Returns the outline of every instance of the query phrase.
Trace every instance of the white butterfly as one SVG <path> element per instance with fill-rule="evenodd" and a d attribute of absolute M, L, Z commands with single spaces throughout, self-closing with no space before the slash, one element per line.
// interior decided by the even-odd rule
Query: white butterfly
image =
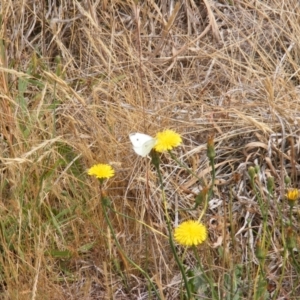
<path fill-rule="evenodd" d="M 130 139 L 133 145 L 133 148 L 135 152 L 139 155 L 143 157 L 146 157 L 150 152 L 155 145 L 157 141 L 156 139 L 146 134 L 140 133 L 131 133 L 129 136 Z"/>

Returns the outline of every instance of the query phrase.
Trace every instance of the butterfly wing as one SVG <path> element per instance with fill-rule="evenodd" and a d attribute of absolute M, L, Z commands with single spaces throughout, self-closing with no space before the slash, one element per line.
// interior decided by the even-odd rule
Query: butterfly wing
<path fill-rule="evenodd" d="M 154 139 L 150 136 L 142 133 L 131 133 L 129 136 L 130 139 L 134 147 L 140 147 L 146 142 L 152 139 Z"/>
<path fill-rule="evenodd" d="M 152 149 L 155 145 L 157 141 L 156 139 L 152 138 L 152 139 L 146 142 L 142 145 L 142 151 L 144 155 L 141 155 L 144 157 L 149 154 Z"/>
<path fill-rule="evenodd" d="M 154 146 L 156 142 L 156 139 L 155 139 L 150 136 L 146 134 L 140 133 L 133 133 L 129 135 L 129 137 L 133 145 L 133 148 L 136 153 L 141 156 L 144 157 L 148 154 Z"/>

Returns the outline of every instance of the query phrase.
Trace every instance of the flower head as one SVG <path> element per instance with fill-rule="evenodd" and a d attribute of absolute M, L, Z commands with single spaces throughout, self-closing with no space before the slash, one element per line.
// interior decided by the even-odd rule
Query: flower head
<path fill-rule="evenodd" d="M 97 177 L 95 178 L 103 179 L 108 178 L 106 179 L 113 177 L 115 173 L 114 169 L 109 165 L 107 164 L 97 164 L 88 169 L 88 175 L 93 176 Z"/>
<path fill-rule="evenodd" d="M 210 136 L 207 141 L 207 155 L 210 160 L 213 160 L 214 159 L 216 155 L 214 143 L 214 137 L 212 136 Z"/>
<path fill-rule="evenodd" d="M 289 189 L 286 195 L 286 197 L 289 201 L 293 201 L 298 200 L 299 196 L 299 190 L 297 189 Z"/>
<path fill-rule="evenodd" d="M 202 243 L 206 240 L 207 236 L 207 230 L 205 226 L 197 221 L 189 220 L 182 223 L 175 229 L 174 236 L 175 240 L 180 244 L 184 246 L 194 246 L 198 245 Z"/>
<path fill-rule="evenodd" d="M 158 132 L 156 136 L 157 141 L 155 146 L 154 149 L 158 152 L 163 152 L 168 150 L 172 150 L 175 147 L 179 146 L 182 142 L 181 136 L 179 134 L 172 130 L 164 130 L 166 131 Z"/>

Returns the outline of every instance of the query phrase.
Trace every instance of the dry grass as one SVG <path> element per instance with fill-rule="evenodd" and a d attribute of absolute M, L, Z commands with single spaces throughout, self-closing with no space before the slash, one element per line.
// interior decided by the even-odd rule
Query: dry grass
<path fill-rule="evenodd" d="M 284 252 L 290 211 L 284 199 L 284 175 L 290 175 L 293 187 L 298 187 L 299 167 L 300 78 L 299 71 L 300 49 L 300 8 L 298 0 L 212 1 L 142 1 L 137 5 L 132 1 L 86 1 L 69 0 L 59 1 L 7 0 L 1 2 L 0 69 L 1 125 L 0 154 L 0 251 L 0 299 L 155 299 L 144 276 L 130 264 L 117 249 L 111 237 L 101 209 L 98 182 L 87 177 L 85 169 L 98 162 L 113 164 L 117 174 L 107 185 L 116 213 L 110 215 L 120 243 L 127 255 L 147 272 L 159 290 L 162 299 L 180 299 L 181 278 L 169 247 L 163 209 L 156 174 L 146 159 L 137 158 L 127 137 L 130 132 L 144 132 L 152 135 L 164 128 L 173 128 L 182 135 L 185 144 L 177 150 L 178 157 L 209 183 L 210 171 L 206 154 L 206 142 L 208 135 L 214 134 L 216 146 L 216 187 L 203 221 L 209 228 L 209 242 L 199 249 L 204 269 L 209 270 L 218 290 L 220 299 L 255 299 L 259 266 L 255 253 L 263 227 L 263 220 L 258 201 L 250 185 L 247 168 L 256 164 L 261 168 L 257 181 L 263 201 L 267 201 L 266 178 L 271 175 L 275 177 L 276 189 L 267 213 L 268 244 L 264 272 L 269 292 L 267 299 L 298 299 L 299 293 L 298 239 L 293 251 L 295 262 Z M 178 212 L 176 208 L 192 208 L 195 195 L 202 186 L 165 155 L 162 167 L 170 213 L 174 224 L 188 218 L 198 218 L 200 211 Z M 296 204 L 292 214 L 293 228 L 288 232 L 299 233 L 299 210 Z M 193 254 L 188 252 L 184 263 L 188 267 L 195 265 Z M 209 299 L 200 290 L 196 299 Z"/>

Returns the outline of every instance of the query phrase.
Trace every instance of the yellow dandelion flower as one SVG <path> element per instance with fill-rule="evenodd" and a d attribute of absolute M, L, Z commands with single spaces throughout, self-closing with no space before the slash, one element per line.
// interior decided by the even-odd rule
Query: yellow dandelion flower
<path fill-rule="evenodd" d="M 109 165 L 107 164 L 97 164 L 88 169 L 88 175 L 93 176 L 97 177 L 95 178 L 103 179 L 108 178 L 106 179 L 113 177 L 115 173 L 114 169 Z"/>
<path fill-rule="evenodd" d="M 172 150 L 175 147 L 179 146 L 182 142 L 181 136 L 179 134 L 172 130 L 164 130 L 166 131 L 158 132 L 156 136 L 157 141 L 154 148 L 157 152 L 163 152 L 168 150 Z"/>
<path fill-rule="evenodd" d="M 184 246 L 195 246 L 200 244 L 204 242 L 207 238 L 207 230 L 205 226 L 197 221 L 189 220 L 182 223 L 175 229 L 174 236 L 175 240 L 180 244 Z"/>
<path fill-rule="evenodd" d="M 288 190 L 288 191 L 286 195 L 286 197 L 289 201 L 293 201 L 298 200 L 299 196 L 299 190 L 297 189 L 292 189 Z"/>

